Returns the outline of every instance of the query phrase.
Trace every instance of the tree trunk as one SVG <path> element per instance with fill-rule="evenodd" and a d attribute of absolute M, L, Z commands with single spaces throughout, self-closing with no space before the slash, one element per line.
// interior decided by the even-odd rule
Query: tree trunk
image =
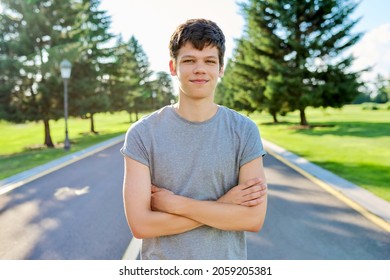
<path fill-rule="evenodd" d="M 305 113 L 305 110 L 303 109 L 299 109 L 300 113 L 300 125 L 305 126 L 309 125 L 308 124 Z"/>
<path fill-rule="evenodd" d="M 45 136 L 44 134 L 45 139 L 44 144 L 45 145 L 49 148 L 54 148 L 54 143 L 53 145 L 52 139 L 50 133 L 50 131 L 49 120 L 45 119 L 43 120 L 44 124 L 44 128 Z"/>
<path fill-rule="evenodd" d="M 277 114 L 275 113 L 270 114 L 272 115 L 273 119 L 274 124 L 275 123 L 278 123 L 277 116 Z"/>
<path fill-rule="evenodd" d="M 132 114 L 133 113 L 129 112 L 129 118 L 131 124 L 133 121 Z"/>
<path fill-rule="evenodd" d="M 98 133 L 95 131 L 94 120 L 94 114 L 92 113 L 90 113 L 90 132 L 96 134 Z"/>

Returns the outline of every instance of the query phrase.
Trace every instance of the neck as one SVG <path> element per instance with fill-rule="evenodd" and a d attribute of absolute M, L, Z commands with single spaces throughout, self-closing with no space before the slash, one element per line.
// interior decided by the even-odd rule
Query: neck
<path fill-rule="evenodd" d="M 175 110 L 180 116 L 189 121 L 194 122 L 203 122 L 208 120 L 212 118 L 216 113 L 219 107 L 214 102 L 210 102 L 203 100 L 192 100 L 190 103 L 186 102 L 182 102 L 179 98 L 179 102 L 174 105 Z"/>

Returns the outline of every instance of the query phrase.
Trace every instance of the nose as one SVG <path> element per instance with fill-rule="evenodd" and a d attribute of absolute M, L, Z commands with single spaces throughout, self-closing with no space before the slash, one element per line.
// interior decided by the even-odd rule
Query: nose
<path fill-rule="evenodd" d="M 196 62 L 193 69 L 193 73 L 197 74 L 201 74 L 205 73 L 205 66 L 203 62 Z"/>

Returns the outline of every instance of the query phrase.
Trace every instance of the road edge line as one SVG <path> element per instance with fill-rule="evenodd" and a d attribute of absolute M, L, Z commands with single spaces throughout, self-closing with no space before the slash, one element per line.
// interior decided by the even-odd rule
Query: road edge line
<path fill-rule="evenodd" d="M 337 198 L 353 209 L 384 230 L 390 233 L 390 223 L 373 213 L 372 213 L 367 209 L 361 205 L 340 192 L 336 190 L 328 184 L 302 169 L 281 156 L 269 148 L 266 149 L 269 154 L 307 178 L 311 181 L 319 186 L 323 189 Z"/>
<path fill-rule="evenodd" d="M 135 260 L 137 259 L 141 249 L 142 243 L 142 239 L 140 239 L 133 237 L 122 258 L 122 260 Z"/>

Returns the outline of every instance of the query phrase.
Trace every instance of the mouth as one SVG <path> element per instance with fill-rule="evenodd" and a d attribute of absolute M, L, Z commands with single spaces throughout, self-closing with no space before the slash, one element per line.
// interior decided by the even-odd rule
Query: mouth
<path fill-rule="evenodd" d="M 190 80 L 190 82 L 197 84 L 204 84 L 208 82 L 208 80 L 204 79 L 193 79 L 195 80 Z"/>

